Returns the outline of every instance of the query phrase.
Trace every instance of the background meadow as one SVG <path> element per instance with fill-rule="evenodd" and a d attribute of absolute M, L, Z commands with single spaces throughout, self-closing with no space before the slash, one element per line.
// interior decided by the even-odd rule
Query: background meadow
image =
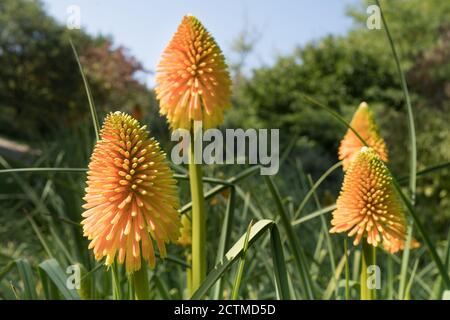
<path fill-rule="evenodd" d="M 320 37 L 280 55 L 271 63 L 256 65 L 258 39 L 265 35 L 245 28 L 227 48 L 216 39 L 232 59 L 228 60 L 233 80 L 232 108 L 226 112 L 223 128 L 280 128 L 280 173 L 270 178 L 259 176 L 259 168 L 239 165 L 204 166 L 207 225 L 207 246 L 208 270 L 216 273 L 218 279 L 208 277 L 201 297 L 257 299 L 332 299 L 359 298 L 360 247 L 355 247 L 348 240 L 348 255 L 345 255 L 346 235 L 329 235 L 331 214 L 344 176 L 337 157 L 338 143 L 348 129 L 327 111 L 303 96 L 308 95 L 349 121 L 361 100 L 369 103 L 389 149 L 390 157 L 389 167 L 407 195 L 411 147 L 404 91 L 385 30 L 368 30 L 366 8 L 372 1 L 357 2 L 347 9 L 354 25 L 345 33 Z M 165 118 L 160 116 L 152 85 L 141 79 L 150 71 L 110 36 L 93 35 L 83 30 L 70 30 L 50 16 L 40 1 L 2 0 L 0 6 L 0 184 L 0 299 L 68 299 L 77 298 L 106 299 L 131 297 L 132 289 L 122 268 L 117 269 L 119 288 L 113 288 L 111 272 L 94 260 L 80 226 L 87 165 L 96 139 L 85 87 L 69 38 L 76 48 L 99 118 L 116 109 L 127 112 L 149 127 L 151 133 L 169 155 L 172 145 Z M 450 216 L 450 3 L 437 0 L 382 1 L 383 8 L 408 86 L 415 121 L 417 154 L 417 181 L 415 212 L 448 273 L 450 248 L 449 220 Z M 378 299 L 441 299 L 447 287 L 416 228 L 413 235 L 423 244 L 419 249 L 411 250 L 407 267 L 402 273 L 402 253 L 390 255 L 378 249 L 377 262 L 381 269 L 381 288 L 377 292 Z M 188 299 L 186 278 L 189 248 L 173 244 L 168 246 L 169 257 L 148 273 L 152 299 Z M 183 213 L 189 214 L 190 196 L 186 167 L 172 166 L 177 175 Z M 246 232 L 251 221 L 259 221 L 244 254 L 241 246 L 234 247 L 233 258 L 213 271 L 224 255 Z M 66 266 L 81 264 L 83 289 L 76 291 L 65 288 Z M 33 171 L 12 168 L 71 168 L 72 169 Z M 236 288 L 236 276 L 242 266 L 242 279 Z M 199 17 L 208 29 L 208 15 Z M 305 291 L 305 282 L 312 288 Z M 284 290 L 276 289 L 282 282 Z"/>

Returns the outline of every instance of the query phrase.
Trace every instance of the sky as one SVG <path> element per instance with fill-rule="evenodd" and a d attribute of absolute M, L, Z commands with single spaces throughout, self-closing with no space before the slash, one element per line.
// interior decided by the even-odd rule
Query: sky
<path fill-rule="evenodd" d="M 136 57 L 147 70 L 155 70 L 160 55 L 168 43 L 184 15 L 189 14 L 196 16 L 213 35 L 228 59 L 237 59 L 231 50 L 233 42 L 243 30 L 247 30 L 251 38 L 256 40 L 254 51 L 247 61 L 248 69 L 272 64 L 279 55 L 291 53 L 296 47 L 329 34 L 343 35 L 352 27 L 352 20 L 345 14 L 347 6 L 357 4 L 360 0 L 166 0 L 162 1 L 150 0 L 43 0 L 47 12 L 65 25 L 70 13 L 66 12 L 70 6 L 75 5 L 80 8 L 80 20 L 82 28 L 91 34 L 112 35 L 115 45 L 122 45 L 129 49 L 130 54 Z M 151 87 L 154 83 L 154 74 L 147 74 L 143 80 Z"/>

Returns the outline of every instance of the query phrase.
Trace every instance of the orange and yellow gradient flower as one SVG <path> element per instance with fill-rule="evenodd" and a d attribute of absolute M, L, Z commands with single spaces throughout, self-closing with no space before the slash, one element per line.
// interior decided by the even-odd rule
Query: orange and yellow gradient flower
<path fill-rule="evenodd" d="M 349 237 L 355 235 L 354 245 L 358 245 L 364 237 L 369 245 L 377 246 L 381 243 L 385 250 L 391 253 L 404 249 L 406 237 L 406 220 L 400 200 L 393 185 L 391 174 L 384 163 L 372 148 L 362 147 L 349 167 L 345 174 L 343 185 L 336 204 L 336 208 L 333 214 L 331 233 L 347 232 Z M 413 240 L 412 247 L 420 246 L 417 241 Z"/>
<path fill-rule="evenodd" d="M 160 113 L 167 116 L 171 129 L 184 128 L 190 130 L 192 120 L 202 121 L 204 129 L 216 127 L 222 123 L 224 110 L 230 106 L 231 82 L 227 66 L 223 54 L 212 36 L 204 27 L 198 19 L 188 14 L 183 19 L 169 44 L 162 54 L 162 58 L 157 68 L 156 89 L 157 98 L 160 102 Z"/>
<path fill-rule="evenodd" d="M 121 264 L 125 263 L 127 274 L 139 270 L 141 266 L 141 258 L 147 261 L 152 268 L 155 264 L 154 240 L 162 257 L 166 256 L 166 242 L 174 242 L 178 239 L 181 225 L 178 209 L 179 205 L 176 182 L 158 142 L 149 136 L 145 126 L 140 126 L 139 122 L 130 116 L 120 112 L 114 112 L 106 117 L 101 133 L 101 138 L 96 144 L 89 166 L 86 192 L 82 225 L 86 237 L 91 241 L 89 246 L 98 261 L 106 257 L 105 265 L 111 265 L 117 254 L 117 261 Z"/>
<path fill-rule="evenodd" d="M 375 122 L 374 117 L 366 102 L 362 102 L 355 113 L 350 124 L 366 143 L 369 147 L 373 148 L 384 162 L 388 162 L 388 153 L 386 145 L 383 139 L 380 135 L 379 130 Z M 348 130 L 341 142 L 338 152 L 340 160 L 343 160 L 343 168 L 345 172 L 351 163 L 353 161 L 360 150 L 364 145 L 351 129 Z"/>

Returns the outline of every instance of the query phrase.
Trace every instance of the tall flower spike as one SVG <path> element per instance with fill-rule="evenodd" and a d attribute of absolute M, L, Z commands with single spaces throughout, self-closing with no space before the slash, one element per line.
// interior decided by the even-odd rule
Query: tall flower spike
<path fill-rule="evenodd" d="M 188 14 L 183 19 L 169 44 L 162 54 L 162 58 L 157 68 L 156 87 L 157 98 L 160 102 L 160 113 L 167 116 L 168 121 L 172 129 L 184 128 L 189 130 L 191 126 L 191 120 L 203 121 L 203 128 L 207 129 L 220 125 L 223 121 L 223 115 L 224 109 L 230 106 L 231 82 L 223 54 L 212 36 L 204 27 L 198 19 Z"/>
<path fill-rule="evenodd" d="M 358 245 L 364 236 L 368 243 L 376 247 L 380 242 L 387 252 L 394 253 L 404 248 L 406 235 L 406 221 L 400 200 L 393 185 L 391 174 L 384 163 L 372 148 L 362 147 L 346 172 L 342 188 L 336 204 L 336 208 L 333 214 L 331 233 L 348 232 L 349 237 L 355 235 L 354 245 Z M 411 247 L 416 247 L 420 244 L 414 240 Z"/>
<path fill-rule="evenodd" d="M 106 257 L 105 265 L 111 265 L 116 255 L 119 263 L 125 263 L 127 274 L 139 270 L 141 266 L 141 257 L 147 261 L 152 268 L 155 264 L 154 239 L 162 257 L 166 255 L 165 242 L 175 242 L 178 238 L 181 225 L 178 209 L 179 205 L 177 194 L 176 182 L 157 141 L 149 137 L 145 126 L 140 126 L 139 122 L 130 116 L 120 112 L 114 112 L 106 117 L 101 133 L 101 139 L 96 144 L 89 166 L 86 192 L 82 225 L 85 235 L 91 241 L 89 247 L 94 253 L 97 260 Z"/>
<path fill-rule="evenodd" d="M 388 152 L 384 140 L 380 135 L 379 130 L 375 122 L 374 117 L 366 102 L 362 102 L 359 106 L 352 119 L 351 124 L 352 128 L 366 141 L 367 145 L 375 150 L 384 162 L 388 162 Z M 358 152 L 364 145 L 351 129 L 349 129 L 340 144 L 339 151 L 339 159 L 343 161 L 343 168 L 345 172 L 350 164 L 355 158 Z"/>

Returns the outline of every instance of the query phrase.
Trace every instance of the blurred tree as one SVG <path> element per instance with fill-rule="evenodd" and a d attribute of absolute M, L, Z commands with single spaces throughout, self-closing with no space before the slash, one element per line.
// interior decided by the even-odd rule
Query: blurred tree
<path fill-rule="evenodd" d="M 17 139 L 36 140 L 43 136 L 48 136 L 86 120 L 89 116 L 89 110 L 83 83 L 69 41 L 69 36 L 73 39 L 87 76 L 99 113 L 119 109 L 131 111 L 138 105 L 145 111 L 149 110 L 152 99 L 152 92 L 136 79 L 137 74 L 144 71 L 141 65 L 121 47 L 115 48 L 110 38 L 90 36 L 81 30 L 69 30 L 47 15 L 41 2 L 20 0 L 1 0 L 0 5 L 0 86 L 0 134 Z"/>
<path fill-rule="evenodd" d="M 347 35 L 339 37 L 329 36 L 300 48 L 290 55 L 279 58 L 273 66 L 259 68 L 236 89 L 234 101 L 242 116 L 232 118 L 239 122 L 235 126 L 248 126 L 280 128 L 283 142 L 288 143 L 292 137 L 302 136 L 298 144 L 310 146 L 301 155 L 302 159 L 311 157 L 311 153 L 328 156 L 327 167 L 336 160 L 336 148 L 345 131 L 343 127 L 323 111 L 307 104 L 302 98 L 302 94 L 310 95 L 349 118 L 361 101 L 367 101 L 373 108 L 391 153 L 391 167 L 396 175 L 404 175 L 407 171 L 409 143 L 404 99 L 394 61 L 384 30 L 369 30 L 366 26 L 367 13 L 365 9 L 375 1 L 362 1 L 360 5 L 349 9 L 349 14 L 354 18 L 355 26 Z M 414 0 L 382 1 L 383 9 L 396 45 L 401 57 L 401 64 L 407 75 L 416 121 L 419 169 L 450 160 L 450 133 L 448 124 L 450 111 L 449 93 L 450 89 L 450 38 L 449 34 L 450 14 L 450 2 L 435 0 L 426 1 Z M 450 189 L 450 174 L 448 169 L 422 181 L 423 185 L 418 190 L 419 195 L 418 202 L 422 209 L 441 221 L 448 216 L 450 205 L 447 200 Z M 315 161 L 305 165 L 307 171 L 319 174 L 324 171 Z M 437 206 L 442 213 L 436 216 Z"/>

